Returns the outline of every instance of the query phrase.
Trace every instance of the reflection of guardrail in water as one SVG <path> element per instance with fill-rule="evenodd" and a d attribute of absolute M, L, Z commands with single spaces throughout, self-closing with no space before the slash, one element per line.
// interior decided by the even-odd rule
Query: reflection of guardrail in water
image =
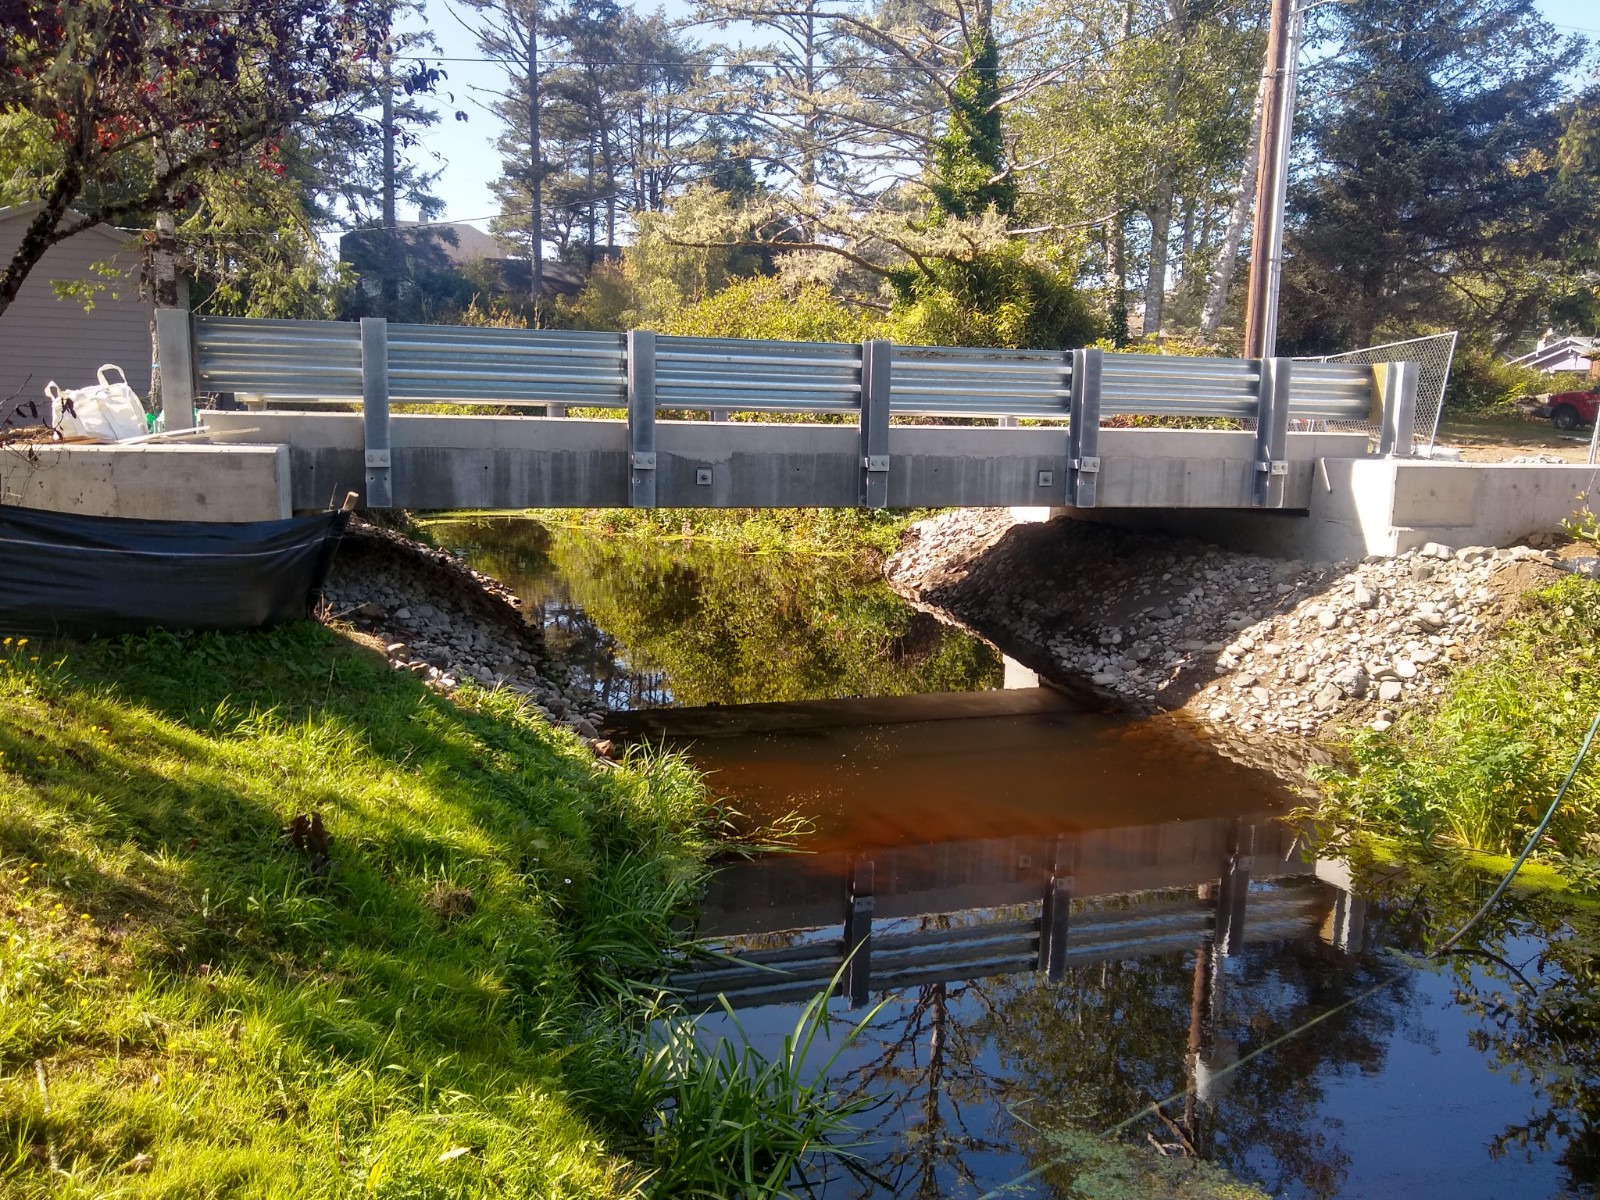
<path fill-rule="evenodd" d="M 1038 904 L 1027 906 L 1039 914 L 1020 917 L 1008 909 L 985 921 L 980 914 L 968 914 L 971 924 L 902 931 L 874 929 L 847 969 L 843 990 L 855 1005 L 864 1002 L 871 991 L 890 991 L 918 985 L 1038 971 L 1055 980 L 1069 967 L 1187 950 L 1218 935 L 1218 905 L 1213 899 L 1164 900 L 1120 909 L 1083 908 L 1070 914 L 1057 949 L 1052 946 L 1051 921 Z M 735 1008 L 804 1000 L 826 985 L 843 964 L 848 938 L 831 935 L 780 948 L 741 952 L 735 958 L 674 975 L 669 984 L 693 999 L 703 1001 L 722 993 Z M 1306 886 L 1278 885 L 1249 893 L 1249 918 L 1232 934 L 1229 949 L 1235 952 L 1243 943 L 1284 940 L 1313 932 L 1330 914 L 1332 886 L 1313 882 Z"/>
<path fill-rule="evenodd" d="M 1204 941 L 1223 957 L 1237 953 L 1247 941 L 1279 941 L 1324 929 L 1327 939 L 1348 950 L 1359 944 L 1359 902 L 1295 864 L 1292 874 L 1251 887 L 1257 827 L 1237 822 L 1197 822 L 1224 836 L 1211 876 L 1187 895 L 1174 894 L 1177 884 L 1142 894 L 1104 892 L 1075 900 L 1080 842 L 1063 837 L 1031 900 L 1019 900 L 1015 885 L 995 888 L 995 906 L 913 916 L 878 917 L 874 883 L 883 873 L 871 858 L 849 862 L 838 897 L 839 925 L 771 931 L 758 914 L 750 924 L 763 933 L 738 934 L 736 914 L 721 913 L 717 938 L 724 948 L 721 956 L 675 973 L 669 986 L 701 1002 L 721 993 L 735 1007 L 788 1003 L 811 996 L 844 967 L 842 990 L 853 1006 L 867 1002 L 869 992 L 1034 971 L 1059 980 L 1068 967 L 1191 949 Z M 783 939 L 788 944 L 740 949 L 740 941 Z M 1174 875 L 1194 874 L 1194 864 L 1174 860 Z M 1188 844 L 1198 849 L 1212 839 L 1204 835 Z M 1261 830 L 1276 844 L 1278 826 Z M 1260 847 L 1276 858 L 1277 845 Z"/>
<path fill-rule="evenodd" d="M 558 416 L 571 405 L 627 411 L 630 504 L 654 507 L 658 410 L 855 416 L 860 427 L 861 504 L 886 504 L 890 416 L 1065 421 L 1071 431 L 1063 499 L 1081 508 L 1095 505 L 1100 463 L 1098 430 L 1105 417 L 1137 416 L 1234 419 L 1255 426 L 1255 505 L 1281 507 L 1291 420 L 1364 422 L 1379 428 L 1382 453 L 1408 453 L 1416 384 L 1415 364 L 1354 365 L 1103 353 L 1095 349 L 1052 351 L 895 346 L 881 340 L 850 344 L 661 336 L 645 330 L 621 334 L 389 324 L 378 318 L 355 323 L 200 317 L 165 309 L 157 313 L 162 359 L 178 368 L 163 373 L 174 427 L 197 392 L 231 393 L 275 401 L 361 403 L 365 415 L 368 504 L 389 504 L 389 405 L 395 403 L 537 405 Z"/>

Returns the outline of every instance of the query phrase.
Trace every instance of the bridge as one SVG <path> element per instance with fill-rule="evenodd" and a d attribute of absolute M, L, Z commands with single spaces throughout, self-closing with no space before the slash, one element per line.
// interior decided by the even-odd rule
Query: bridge
<path fill-rule="evenodd" d="M 1410 457 L 1418 375 L 1415 363 L 1356 364 L 1040 350 L 998 350 L 671 337 L 644 331 L 609 333 L 206 317 L 159 309 L 158 340 L 173 440 L 137 446 L 36 445 L 0 452 L 0 503 L 88 513 L 227 521 L 265 520 L 325 507 L 356 491 L 367 507 L 433 510 L 583 507 L 1007 507 L 1135 524 L 1268 554 L 1330 560 L 1394 553 L 1426 544 L 1503 545 L 1569 517 L 1595 484 L 1593 466 L 1440 462 Z M 182 437 L 194 400 L 214 397 L 200 437 Z"/>
<path fill-rule="evenodd" d="M 210 438 L 217 443 L 288 446 L 293 508 L 316 508 L 354 489 L 374 508 L 1000 506 L 1306 509 L 1318 457 L 1363 457 L 1374 429 L 1383 455 L 1409 453 L 1417 374 L 1414 364 L 1357 365 L 1065 351 L 983 350 L 898 346 L 877 339 L 856 345 L 560 331 L 196 317 L 173 310 L 157 314 L 169 412 L 181 413 L 202 392 L 243 398 L 250 411 L 205 413 Z M 1152 428 L 1153 418 L 1177 418 L 1182 428 Z"/>

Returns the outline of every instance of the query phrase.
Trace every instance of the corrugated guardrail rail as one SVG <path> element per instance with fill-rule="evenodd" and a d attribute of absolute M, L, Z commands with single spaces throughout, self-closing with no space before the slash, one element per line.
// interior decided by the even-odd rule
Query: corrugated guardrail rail
<path fill-rule="evenodd" d="M 964 923 L 956 913 L 946 918 L 948 925 L 918 928 L 916 921 L 888 923 L 872 932 L 869 978 L 860 982 L 861 990 L 885 991 L 927 983 L 954 981 L 1046 969 L 1041 915 L 1035 903 L 1027 916 L 1006 910 Z M 671 976 L 669 986 L 693 1001 L 706 1002 L 722 994 L 734 1008 L 789 1002 L 810 997 L 827 985 L 844 963 L 844 940 L 823 930 L 793 931 L 793 945 L 740 952 Z M 1193 898 L 1140 904 L 1129 908 L 1082 907 L 1072 913 L 1060 966 L 1076 966 L 1192 949 L 1198 941 L 1215 936 L 1216 903 Z M 1274 886 L 1252 891 L 1242 939 L 1247 942 L 1285 940 L 1313 934 L 1330 905 L 1325 888 L 1316 886 Z"/>
<path fill-rule="evenodd" d="M 619 408 L 627 406 L 628 338 L 624 334 L 393 324 L 387 326 L 389 396 L 395 402 L 568 405 Z M 653 336 L 657 409 L 853 414 L 861 408 L 863 347 L 855 344 Z M 193 319 L 197 389 L 297 401 L 359 401 L 362 396 L 362 355 L 359 323 L 199 316 Z M 1071 406 L 1074 352 L 895 346 L 890 350 L 889 405 L 892 413 L 948 417 L 1068 418 Z M 1261 363 L 1249 360 L 1112 353 L 1103 355 L 1100 412 L 1103 416 L 1162 416 L 1255 420 L 1260 403 Z M 1365 422 L 1374 415 L 1374 371 L 1357 365 L 1296 362 L 1289 387 L 1290 418 Z"/>
<path fill-rule="evenodd" d="M 1290 490 L 1290 431 L 1321 431 L 1329 421 L 1376 429 L 1380 454 L 1408 454 L 1418 375 L 1413 363 L 1359 365 L 1108 353 L 1094 348 L 1062 351 L 897 346 L 880 339 L 855 344 L 667 336 L 637 329 L 627 334 L 355 322 L 288 321 L 198 316 L 162 308 L 156 316 L 170 428 L 180 428 L 199 393 L 227 394 L 265 410 L 332 404 L 362 410 L 365 502 L 372 507 L 478 502 L 654 506 L 838 505 L 856 472 L 854 503 L 864 506 L 1022 503 L 1163 506 L 1169 494 L 1188 507 L 1304 507 L 1308 485 L 1303 472 Z M 625 481 L 599 441 L 576 433 L 534 467 L 527 457 L 473 466 L 483 479 L 519 481 L 500 490 L 463 490 L 468 474 L 443 461 L 395 489 L 390 464 L 417 461 L 418 448 L 391 440 L 391 405 L 535 406 L 540 416 L 565 416 L 571 406 L 626 417 Z M 1213 462 L 1190 471 L 1184 447 L 1168 439 L 1150 452 L 1166 462 L 1136 487 L 1127 469 L 1138 456 L 1118 455 L 1121 473 L 1103 474 L 1099 432 L 1107 418 L 1226 420 L 1254 440 L 1222 466 L 1204 437 L 1191 438 L 1196 456 Z M 708 412 L 716 424 L 739 412 L 832 417 L 826 424 L 859 426 L 855 444 L 820 435 L 778 466 L 771 447 L 801 444 L 768 426 L 733 436 L 657 434 L 657 415 Z M 1026 437 L 970 437 L 960 450 L 945 449 L 891 479 L 891 462 L 917 439 L 889 432 L 896 417 L 904 424 L 1029 424 Z M 354 482 L 343 462 L 320 468 L 303 463 L 295 470 L 309 488 L 322 468 L 334 487 Z M 681 475 L 693 463 L 695 485 L 711 492 L 686 492 Z M 586 486 L 543 486 L 558 475 Z M 483 446 L 456 447 L 470 459 Z"/>

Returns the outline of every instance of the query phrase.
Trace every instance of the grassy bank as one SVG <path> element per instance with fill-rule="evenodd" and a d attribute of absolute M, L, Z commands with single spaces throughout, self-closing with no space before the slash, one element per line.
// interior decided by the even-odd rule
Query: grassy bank
<path fill-rule="evenodd" d="M 7 1195 L 550 1197 L 630 1194 L 670 1178 L 688 1195 L 707 1171 L 739 1169 L 727 1154 L 685 1183 L 670 1170 L 694 1133 L 667 1118 L 696 1061 L 665 1072 L 640 1047 L 641 1002 L 627 983 L 655 972 L 673 919 L 691 906 L 712 841 L 703 789 L 674 763 L 603 771 L 575 740 L 529 720 L 507 700 L 481 693 L 443 699 L 327 628 L 304 624 L 258 634 L 155 635 L 48 650 L 12 642 L 0 649 L 0 1191 Z"/>
<path fill-rule="evenodd" d="M 1600 700 L 1600 582 L 1571 577 L 1548 589 L 1524 597 L 1522 614 L 1507 626 L 1491 652 L 1453 675 L 1445 695 L 1430 707 L 1406 713 L 1389 732 L 1361 732 L 1348 743 L 1346 764 L 1319 775 L 1320 798 L 1310 810 L 1334 848 L 1360 849 L 1378 838 L 1403 851 L 1447 845 L 1495 855 L 1516 854 L 1530 835 L 1569 771 Z M 1592 753 L 1579 771 L 1534 858 L 1574 884 L 1594 888 L 1600 881 L 1600 756 Z"/>

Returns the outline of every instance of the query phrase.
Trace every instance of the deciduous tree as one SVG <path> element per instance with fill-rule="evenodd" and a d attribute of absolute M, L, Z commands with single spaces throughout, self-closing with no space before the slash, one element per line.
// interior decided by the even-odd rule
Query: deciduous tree
<path fill-rule="evenodd" d="M 233 167 L 278 171 L 278 143 L 304 115 L 359 91 L 382 42 L 388 5 L 382 0 L 200 0 L 178 4 L 152 4 L 139 0 L 76 0 L 71 5 L 35 0 L 0 0 L 0 119 L 42 119 L 50 130 L 45 162 L 12 191 L 12 199 L 37 200 L 39 207 L 0 278 L 0 313 L 11 303 L 27 276 L 51 246 L 93 225 L 155 214 L 180 212 L 193 203 L 205 173 Z M 408 86 L 427 86 L 435 76 L 421 68 L 407 76 Z"/>

